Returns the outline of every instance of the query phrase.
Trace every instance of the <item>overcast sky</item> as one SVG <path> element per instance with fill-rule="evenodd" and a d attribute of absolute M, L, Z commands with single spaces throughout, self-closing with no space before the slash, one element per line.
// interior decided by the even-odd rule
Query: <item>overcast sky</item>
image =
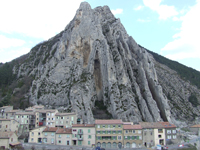
<path fill-rule="evenodd" d="M 200 71 L 200 46 L 199 42 L 200 30 L 200 19 L 198 15 L 200 14 L 200 0 L 87 0 L 93 9 L 94 7 L 108 5 L 114 14 L 116 18 L 119 18 L 130 36 L 134 38 L 136 42 L 146 48 L 170 59 L 175 60 L 185 65 Z M 72 20 L 82 0 L 71 0 L 71 4 L 69 0 L 0 0 L 0 62 L 4 63 L 13 60 L 13 59 L 29 52 L 31 48 L 41 41 L 47 40 L 64 29 L 67 24 Z"/>

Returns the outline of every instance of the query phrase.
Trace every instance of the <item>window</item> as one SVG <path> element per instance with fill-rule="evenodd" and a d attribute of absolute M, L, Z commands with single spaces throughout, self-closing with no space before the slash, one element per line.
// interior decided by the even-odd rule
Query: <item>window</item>
<path fill-rule="evenodd" d="M 175 134 L 176 132 L 176 130 L 171 131 Z"/>
<path fill-rule="evenodd" d="M 61 138 L 61 135 L 59 133 L 58 137 Z"/>
<path fill-rule="evenodd" d="M 132 133 L 135 133 L 135 130 L 133 130 Z"/>
<path fill-rule="evenodd" d="M 70 136 L 71 135 L 67 134 L 67 138 L 70 138 Z"/>
<path fill-rule="evenodd" d="M 171 130 L 167 130 L 167 134 L 171 134 Z"/>
<path fill-rule="evenodd" d="M 38 135 L 40 135 L 40 132 L 38 132 Z"/>
<path fill-rule="evenodd" d="M 78 141 L 78 145 L 81 146 L 82 145 L 82 141 Z"/>
<path fill-rule="evenodd" d="M 163 133 L 163 130 L 162 129 L 158 129 L 158 133 Z"/>
<path fill-rule="evenodd" d="M 138 134 L 141 134 L 141 130 L 138 130 Z"/>
<path fill-rule="evenodd" d="M 88 141 L 88 145 L 90 145 L 90 141 Z"/>
<path fill-rule="evenodd" d="M 100 128 L 100 125 L 97 125 L 97 128 Z"/>
<path fill-rule="evenodd" d="M 67 145 L 70 145 L 70 143 L 71 142 L 67 141 Z"/>
<path fill-rule="evenodd" d="M 47 136 L 47 133 L 45 131 L 45 136 Z"/>
<path fill-rule="evenodd" d="M 68 121 L 65 122 L 68 124 Z"/>
<path fill-rule="evenodd" d="M 176 139 L 176 135 L 173 135 L 173 139 Z"/>
<path fill-rule="evenodd" d="M 127 133 L 128 133 L 128 130 L 124 131 Z"/>
<path fill-rule="evenodd" d="M 6 125 L 6 127 L 7 129 L 8 125 Z"/>
<path fill-rule="evenodd" d="M 107 133 L 105 132 L 107 131 L 102 131 L 103 134 Z"/>
<path fill-rule="evenodd" d="M 58 143 L 61 143 L 61 140 L 58 140 Z"/>
<path fill-rule="evenodd" d="M 139 139 L 142 140 L 142 136 L 139 136 Z"/>
<path fill-rule="evenodd" d="M 108 128 L 110 128 L 110 125 L 108 125 Z"/>
<path fill-rule="evenodd" d="M 27 122 L 28 124 L 28 119 Z"/>
<path fill-rule="evenodd" d="M 88 133 L 90 133 L 90 129 L 88 129 Z"/>
<path fill-rule="evenodd" d="M 121 128 L 121 125 L 118 125 L 118 128 Z"/>
<path fill-rule="evenodd" d="M 34 141 L 34 138 L 31 138 L 31 141 Z"/>
<path fill-rule="evenodd" d="M 115 125 L 113 125 L 113 128 L 115 128 Z"/>
<path fill-rule="evenodd" d="M 45 143 L 47 143 L 47 138 L 44 138 L 43 141 Z"/>
<path fill-rule="evenodd" d="M 168 134 L 167 139 L 171 139 L 171 135 L 169 135 Z"/>
<path fill-rule="evenodd" d="M 97 131 L 97 134 L 100 134 L 100 131 Z"/>
<path fill-rule="evenodd" d="M 158 135 L 158 138 L 162 138 L 162 136 L 160 135 Z"/>
<path fill-rule="evenodd" d="M 107 134 L 111 134 L 111 131 L 107 131 Z"/>
<path fill-rule="evenodd" d="M 54 138 L 52 138 L 51 141 L 51 143 L 54 143 Z"/>
<path fill-rule="evenodd" d="M 121 134 L 123 132 L 120 130 L 119 129 L 118 134 Z"/>
<path fill-rule="evenodd" d="M 11 142 L 13 142 L 13 138 L 11 138 Z"/>
<path fill-rule="evenodd" d="M 51 133 L 52 136 L 54 136 L 54 133 Z"/>
<path fill-rule="evenodd" d="M 116 131 L 113 131 L 113 134 L 116 134 Z"/>
<path fill-rule="evenodd" d="M 24 116 L 22 114 L 22 118 L 24 118 Z"/>
<path fill-rule="evenodd" d="M 103 128 L 105 128 L 105 125 L 102 125 Z"/>
<path fill-rule="evenodd" d="M 61 117 L 62 120 L 64 117 Z"/>
<path fill-rule="evenodd" d="M 102 137 L 98 136 L 97 139 L 100 140 L 101 138 Z"/>
<path fill-rule="evenodd" d="M 117 136 L 113 136 L 113 140 L 117 140 Z"/>
<path fill-rule="evenodd" d="M 32 137 L 34 134 L 34 132 L 32 132 Z"/>
<path fill-rule="evenodd" d="M 74 129 L 73 128 L 73 132 L 76 132 L 78 130 Z"/>
<path fill-rule="evenodd" d="M 28 114 L 27 117 L 28 119 Z"/>
<path fill-rule="evenodd" d="M 88 139 L 91 139 L 91 135 L 88 135 Z"/>
<path fill-rule="evenodd" d="M 118 136 L 118 140 L 121 140 L 121 136 Z"/>

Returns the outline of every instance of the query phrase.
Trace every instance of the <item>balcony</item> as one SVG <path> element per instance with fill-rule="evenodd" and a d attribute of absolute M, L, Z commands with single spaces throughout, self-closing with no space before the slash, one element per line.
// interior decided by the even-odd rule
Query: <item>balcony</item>
<path fill-rule="evenodd" d="M 83 136 L 79 137 L 78 136 L 78 141 L 83 141 Z"/>

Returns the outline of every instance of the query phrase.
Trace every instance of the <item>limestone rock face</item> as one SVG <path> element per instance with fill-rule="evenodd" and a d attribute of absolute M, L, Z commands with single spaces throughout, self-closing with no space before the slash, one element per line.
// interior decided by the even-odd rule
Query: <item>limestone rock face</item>
<path fill-rule="evenodd" d="M 153 122 L 156 121 L 174 121 L 169 101 L 163 91 L 162 85 L 164 81 L 161 81 L 162 73 L 157 74 L 158 68 L 155 69 L 155 61 L 149 53 L 143 48 L 139 47 L 132 37 L 128 35 L 120 20 L 115 18 L 107 6 L 92 9 L 87 2 L 82 2 L 74 18 L 61 33 L 46 41 L 35 46 L 31 51 L 26 62 L 14 68 L 14 72 L 20 77 L 27 75 L 35 77 L 31 87 L 27 96 L 33 104 L 41 103 L 48 107 L 53 107 L 62 109 L 68 111 L 77 111 L 79 116 L 85 122 L 90 123 L 94 123 L 94 113 L 97 108 L 96 103 L 102 103 L 106 108 L 106 112 L 113 118 L 123 119 L 123 121 L 134 121 L 132 122 L 145 121 Z M 164 88 L 168 90 L 169 88 Z"/>

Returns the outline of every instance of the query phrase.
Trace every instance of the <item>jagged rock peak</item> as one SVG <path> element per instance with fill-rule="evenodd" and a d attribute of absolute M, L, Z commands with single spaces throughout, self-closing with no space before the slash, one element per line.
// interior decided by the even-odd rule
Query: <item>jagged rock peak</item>
<path fill-rule="evenodd" d="M 145 121 L 171 121 L 171 114 L 167 99 L 158 81 L 156 72 L 153 61 L 145 49 L 138 46 L 134 39 L 128 35 L 120 20 L 115 18 L 108 6 L 100 7 L 92 9 L 87 2 L 82 2 L 74 18 L 66 27 L 64 31 L 47 41 L 38 45 L 32 49 L 26 62 L 18 67 L 15 67 L 14 71 L 20 77 L 26 75 L 35 76 L 29 91 L 26 95 L 33 104 L 41 103 L 49 107 L 54 107 L 69 111 L 77 111 L 79 116 L 87 123 L 93 123 L 95 118 L 116 118 L 134 122 Z"/>

